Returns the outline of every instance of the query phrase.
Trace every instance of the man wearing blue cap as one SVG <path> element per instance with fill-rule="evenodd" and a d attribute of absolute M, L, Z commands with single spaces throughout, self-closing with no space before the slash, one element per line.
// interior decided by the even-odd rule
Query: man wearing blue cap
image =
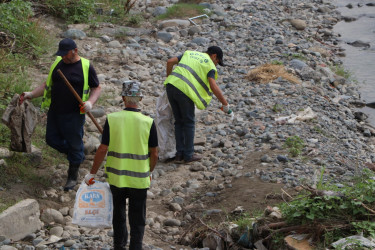
<path fill-rule="evenodd" d="M 49 108 L 47 118 L 46 141 L 48 145 L 62 153 L 67 154 L 69 165 L 67 181 L 64 187 L 65 191 L 73 189 L 77 183 L 79 166 L 84 161 L 83 128 L 85 121 L 85 112 L 90 111 L 100 95 L 101 90 L 95 69 L 91 64 L 89 60 L 79 56 L 76 43 L 71 38 L 66 38 L 60 41 L 56 59 L 52 65 L 46 81 L 32 91 L 22 93 L 20 97 L 20 104 L 26 99 L 30 99 L 43 96 L 42 108 Z M 60 69 L 85 104 L 81 107 L 57 71 Z"/>
<path fill-rule="evenodd" d="M 112 113 L 108 115 L 103 131 L 102 141 L 96 153 L 91 171 L 85 177 L 86 184 L 90 185 L 94 183 L 95 175 L 107 155 L 105 167 L 105 176 L 109 184 L 113 197 L 113 209 L 114 250 L 124 250 L 127 244 L 128 234 L 126 223 L 126 199 L 129 199 L 128 215 L 130 228 L 130 250 L 141 250 L 145 227 L 146 217 L 146 211 L 147 189 L 149 188 L 151 180 L 150 176 L 156 165 L 158 157 L 158 143 L 156 127 L 153 119 L 142 114 L 138 108 L 142 97 L 139 82 L 131 81 L 125 81 L 123 84 L 122 97 L 125 104 L 125 109 L 121 111 Z"/>
<path fill-rule="evenodd" d="M 201 156 L 194 154 L 195 115 L 195 106 L 199 109 L 205 109 L 209 104 L 214 94 L 222 104 L 221 108 L 225 113 L 233 115 L 228 103 L 222 92 L 216 83 L 216 80 L 218 76 L 217 72 L 216 65 L 224 66 L 223 61 L 223 53 L 220 47 L 216 46 L 210 46 L 205 53 L 186 50 L 183 55 L 168 59 L 167 64 L 167 78 L 164 82 L 169 102 L 175 119 L 175 124 L 176 154 L 175 159 L 177 163 L 188 163 L 201 160 Z"/>

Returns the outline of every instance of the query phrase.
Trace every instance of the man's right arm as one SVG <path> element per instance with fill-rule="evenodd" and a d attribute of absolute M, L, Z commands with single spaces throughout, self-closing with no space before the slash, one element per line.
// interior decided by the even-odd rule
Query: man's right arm
<path fill-rule="evenodd" d="M 32 91 L 30 92 L 24 92 L 20 95 L 19 102 L 21 104 L 27 99 L 31 99 L 36 98 L 42 96 L 46 87 L 46 83 L 44 83 L 40 85 Z"/>
<path fill-rule="evenodd" d="M 150 172 L 154 172 L 153 171 L 157 163 L 158 157 L 158 147 L 152 147 L 154 148 L 149 148 L 150 156 Z"/>
<path fill-rule="evenodd" d="M 210 77 L 208 79 L 210 86 L 211 89 L 214 94 L 219 100 L 222 104 L 223 106 L 227 106 L 228 104 L 227 100 L 225 99 L 224 95 L 223 95 L 221 90 L 214 79 Z"/>
<path fill-rule="evenodd" d="M 167 70 L 166 68 L 167 77 L 172 73 L 173 67 L 174 65 L 178 64 L 179 60 L 178 57 L 174 57 L 167 60 Z"/>

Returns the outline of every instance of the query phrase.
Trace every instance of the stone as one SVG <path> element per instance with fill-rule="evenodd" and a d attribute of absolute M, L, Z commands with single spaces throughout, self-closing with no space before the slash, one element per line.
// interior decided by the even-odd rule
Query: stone
<path fill-rule="evenodd" d="M 53 223 L 55 222 L 63 225 L 64 223 L 64 218 L 62 214 L 58 211 L 54 209 L 50 208 L 47 208 L 42 212 L 41 217 L 40 217 L 42 221 L 48 224 Z"/>
<path fill-rule="evenodd" d="M 168 20 L 162 21 L 159 25 L 159 29 L 163 29 L 168 27 L 172 27 L 174 26 L 186 28 L 190 26 L 190 22 L 188 20 L 174 19 L 170 19 L 172 20 Z"/>
<path fill-rule="evenodd" d="M 81 30 L 75 29 L 70 29 L 68 30 L 61 35 L 66 38 L 77 39 L 82 39 L 86 37 L 86 33 Z"/>
<path fill-rule="evenodd" d="M 181 225 L 181 221 L 176 219 L 167 219 L 163 221 L 164 226 L 179 226 Z"/>
<path fill-rule="evenodd" d="M 167 32 L 158 32 L 157 34 L 157 38 L 167 43 L 171 41 L 173 37 L 171 33 Z"/>
<path fill-rule="evenodd" d="M 292 19 L 289 21 L 292 26 L 298 30 L 304 30 L 307 26 L 306 22 L 304 20 L 298 19 Z"/>
<path fill-rule="evenodd" d="M 0 228 L 0 234 L 15 241 L 19 240 L 32 233 L 36 231 L 41 229 L 43 224 L 38 217 L 40 216 L 39 205 L 37 201 L 33 199 L 25 199 L 11 207 L 10 207 L 0 214 L 0 225 L 2 225 Z"/>

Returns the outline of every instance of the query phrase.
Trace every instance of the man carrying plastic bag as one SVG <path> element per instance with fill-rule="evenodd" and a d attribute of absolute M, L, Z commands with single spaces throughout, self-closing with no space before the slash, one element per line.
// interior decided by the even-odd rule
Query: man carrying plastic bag
<path fill-rule="evenodd" d="M 112 199 L 112 195 L 108 183 L 104 182 L 96 182 L 92 185 L 88 186 L 85 182 L 82 182 L 77 192 L 75 201 L 73 218 L 72 223 L 80 226 L 89 227 L 102 228 L 111 227 L 112 221 L 113 203 Z"/>
<path fill-rule="evenodd" d="M 157 148 L 158 144 L 157 133 L 153 119 L 140 113 L 138 107 L 142 97 L 140 89 L 140 83 L 133 81 L 125 81 L 123 84 L 122 97 L 126 108 L 122 111 L 113 113 L 108 115 L 103 131 L 102 141 L 96 153 L 91 171 L 85 177 L 85 182 L 89 185 L 93 184 L 95 176 L 108 151 L 105 172 L 113 197 L 113 212 L 114 250 L 124 250 L 127 243 L 128 233 L 126 225 L 126 199 L 129 198 L 129 207 L 130 243 L 129 249 L 134 250 L 141 250 L 145 227 L 147 191 L 150 185 L 151 180 L 150 176 L 155 167 L 158 157 L 158 152 Z"/>

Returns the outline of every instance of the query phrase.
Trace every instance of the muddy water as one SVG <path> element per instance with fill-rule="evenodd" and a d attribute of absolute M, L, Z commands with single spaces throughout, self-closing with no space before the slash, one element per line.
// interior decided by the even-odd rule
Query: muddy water
<path fill-rule="evenodd" d="M 373 3 L 369 0 L 335 0 L 336 5 L 343 16 L 356 18 L 356 21 L 350 22 L 346 22 L 342 21 L 336 24 L 333 31 L 341 35 L 342 42 L 341 42 L 340 46 L 345 49 L 346 56 L 342 60 L 344 64 L 344 67 L 354 74 L 355 79 L 360 83 L 361 98 L 367 102 L 375 102 L 375 6 L 366 6 L 367 3 Z M 360 110 L 369 115 L 368 121 L 375 127 L 375 109 L 368 108 L 364 108 Z M 359 40 L 370 44 L 370 48 L 353 47 L 353 46 L 346 44 L 358 40 Z M 348 4 L 352 4 L 352 8 L 347 7 Z"/>

